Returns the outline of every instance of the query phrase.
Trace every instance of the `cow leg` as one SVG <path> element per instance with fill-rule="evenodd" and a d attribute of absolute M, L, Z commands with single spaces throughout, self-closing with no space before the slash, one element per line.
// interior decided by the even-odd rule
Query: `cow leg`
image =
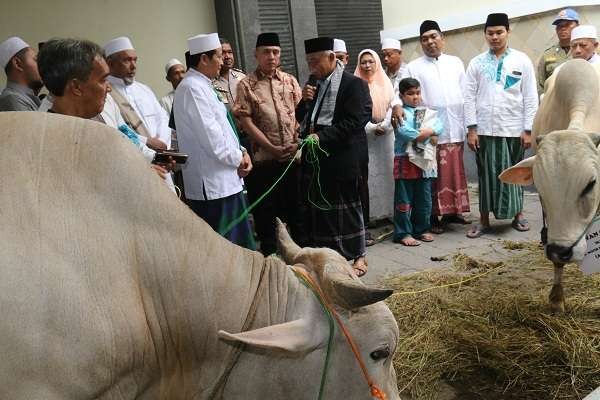
<path fill-rule="evenodd" d="M 563 273 L 563 268 L 564 264 L 558 263 L 554 263 L 554 280 L 552 288 L 549 297 L 551 313 L 555 314 L 564 313 L 565 309 L 564 300 L 564 295 L 562 283 Z"/>
<path fill-rule="evenodd" d="M 542 205 L 542 223 L 543 221 L 542 227 L 540 233 L 540 241 L 542 245 L 546 245 L 547 243 L 547 234 L 546 217 L 545 212 Z M 542 204 L 541 197 L 542 196 L 539 196 L 540 204 Z"/>

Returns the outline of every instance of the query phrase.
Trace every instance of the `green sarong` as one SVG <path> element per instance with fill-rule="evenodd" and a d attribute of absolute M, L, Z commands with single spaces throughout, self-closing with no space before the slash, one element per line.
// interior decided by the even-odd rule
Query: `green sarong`
<path fill-rule="evenodd" d="M 493 213 L 496 219 L 507 219 L 512 218 L 518 213 L 522 211 L 523 205 L 523 190 L 521 186 L 501 182 L 498 177 L 502 171 L 513 166 L 523 159 L 524 151 L 519 137 L 496 137 L 479 135 L 479 149 L 476 156 L 479 182 L 479 207 L 480 213 Z"/>

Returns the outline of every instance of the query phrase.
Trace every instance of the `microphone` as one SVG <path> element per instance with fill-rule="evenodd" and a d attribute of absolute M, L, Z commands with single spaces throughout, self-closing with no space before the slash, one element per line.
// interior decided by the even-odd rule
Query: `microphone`
<path fill-rule="evenodd" d="M 316 87 L 317 85 L 317 80 L 315 76 L 311 74 L 306 84 L 309 85 Z"/>

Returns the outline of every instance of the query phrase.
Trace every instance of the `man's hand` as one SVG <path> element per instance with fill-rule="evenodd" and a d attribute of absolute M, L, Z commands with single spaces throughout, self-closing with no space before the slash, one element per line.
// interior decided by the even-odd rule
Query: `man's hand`
<path fill-rule="evenodd" d="M 385 129 L 380 126 L 377 126 L 375 129 L 375 135 L 377 136 L 381 136 L 385 134 Z"/>
<path fill-rule="evenodd" d="M 434 135 L 430 137 L 430 142 L 433 146 L 437 146 L 438 142 L 439 139 L 437 135 Z"/>
<path fill-rule="evenodd" d="M 404 116 L 404 111 L 402 106 L 397 104 L 393 107 L 392 111 L 391 122 L 394 129 L 402 125 L 402 123 Z"/>
<path fill-rule="evenodd" d="M 415 141 L 419 142 L 423 142 L 425 141 L 433 135 L 434 135 L 434 132 L 432 128 L 426 127 L 424 127 L 420 129 L 420 133 L 415 139 Z"/>
<path fill-rule="evenodd" d="M 158 139 L 157 138 L 149 137 L 146 142 L 146 145 L 152 149 L 157 150 L 167 150 L 167 147 L 165 143 Z"/>
<path fill-rule="evenodd" d="M 168 172 L 166 169 L 159 165 L 153 164 L 151 164 L 151 166 L 159 176 L 161 178 L 164 180 L 166 180 L 166 175 L 167 177 Z"/>
<path fill-rule="evenodd" d="M 302 100 L 306 102 L 312 101 L 313 100 L 316 93 L 316 87 L 308 84 L 306 84 L 303 89 L 302 92 Z"/>
<path fill-rule="evenodd" d="M 467 143 L 469 147 L 472 151 L 477 152 L 479 149 L 479 140 L 476 128 L 469 128 L 467 136 Z"/>
<path fill-rule="evenodd" d="M 521 135 L 520 139 L 523 149 L 527 149 L 531 147 L 531 134 L 530 132 L 526 132 L 524 131 Z"/>
<path fill-rule="evenodd" d="M 252 163 L 250 158 L 247 152 L 246 153 L 244 150 L 242 159 L 238 168 L 238 176 L 242 178 L 247 176 L 251 170 L 252 168 Z"/>

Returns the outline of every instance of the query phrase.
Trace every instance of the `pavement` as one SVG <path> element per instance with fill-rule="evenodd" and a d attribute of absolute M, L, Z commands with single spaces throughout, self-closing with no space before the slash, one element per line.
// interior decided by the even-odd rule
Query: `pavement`
<path fill-rule="evenodd" d="M 502 245 L 502 241 L 528 241 L 539 240 L 539 234 L 542 224 L 542 213 L 538 195 L 535 191 L 526 190 L 524 194 L 524 216 L 529 222 L 531 230 L 524 232 L 519 232 L 511 227 L 511 220 L 495 220 L 491 214 L 490 219 L 493 232 L 474 239 L 467 238 L 466 234 L 471 225 L 447 225 L 445 233 L 438 235 L 434 235 L 435 241 L 428 243 L 423 243 L 416 247 L 408 247 L 392 242 L 391 236 L 374 245 L 367 248 L 368 273 L 361 278 L 366 284 L 381 285 L 386 277 L 401 274 L 407 274 L 427 270 L 449 268 L 451 257 L 444 261 L 434 261 L 459 252 L 491 261 L 501 258 L 510 253 Z M 470 182 L 469 189 L 471 214 L 465 214 L 466 219 L 477 223 L 479 218 L 479 201 L 476 184 Z M 374 238 L 392 230 L 392 226 L 388 220 L 374 228 L 369 228 Z"/>

